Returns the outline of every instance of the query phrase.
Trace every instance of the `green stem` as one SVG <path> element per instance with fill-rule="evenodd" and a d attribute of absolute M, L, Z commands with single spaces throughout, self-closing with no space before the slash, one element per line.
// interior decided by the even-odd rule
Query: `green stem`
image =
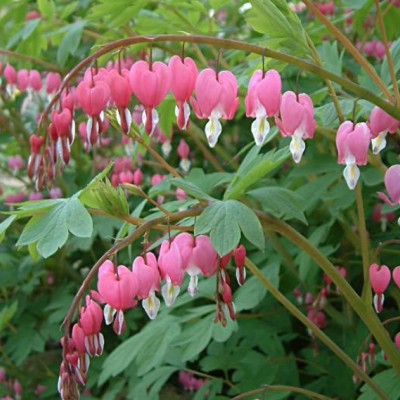
<path fill-rule="evenodd" d="M 400 377 L 400 353 L 396 347 L 370 305 L 364 303 L 351 286 L 338 272 L 331 262 L 315 247 L 303 236 L 283 221 L 278 220 L 271 217 L 262 212 L 257 211 L 258 216 L 267 223 L 268 228 L 280 233 L 296 245 L 311 257 L 324 272 L 327 273 L 340 290 L 344 297 L 368 328 L 380 346 L 387 356 L 395 371 Z"/>
<path fill-rule="evenodd" d="M 313 391 L 292 386 L 286 385 L 270 385 L 257 389 L 252 390 L 239 395 L 232 398 L 229 400 L 237 400 L 244 399 L 248 397 L 256 394 L 263 393 L 270 391 L 288 391 L 305 395 L 311 399 L 328 400 L 333 400 L 333 398 L 322 395 Z"/>
<path fill-rule="evenodd" d="M 370 305 L 372 301 L 372 297 L 369 278 L 369 269 L 370 265 L 369 254 L 369 249 L 368 236 L 365 223 L 365 215 L 362 195 L 361 182 L 359 181 L 355 189 L 356 204 L 357 208 L 358 220 L 358 228 L 359 236 L 361 247 L 362 260 L 363 270 L 363 281 L 362 298 L 365 304 Z"/>
<path fill-rule="evenodd" d="M 247 257 L 246 259 L 245 265 L 260 281 L 275 298 L 293 315 L 300 321 L 322 342 L 335 353 L 335 355 L 343 361 L 354 373 L 358 377 L 369 385 L 373 389 L 380 399 L 384 399 L 388 400 L 388 398 L 382 390 L 349 356 L 320 329 L 312 322 L 277 289 Z"/>
<path fill-rule="evenodd" d="M 385 50 L 388 68 L 390 75 L 392 83 L 395 99 L 397 104 L 400 104 L 400 94 L 393 62 L 392 56 L 389 48 L 387 36 L 381 11 L 380 9 L 379 0 L 375 0 L 376 11 L 376 15 L 379 26 L 381 32 L 382 40 Z"/>
<path fill-rule="evenodd" d="M 378 87 L 389 101 L 393 100 L 390 92 L 385 84 L 379 76 L 371 64 L 364 58 L 360 52 L 342 32 L 314 5 L 312 1 L 308 0 L 303 0 L 309 10 L 313 12 L 315 15 L 328 29 L 342 44 L 345 48 L 353 57 L 364 69 L 368 74 L 372 80 Z"/>

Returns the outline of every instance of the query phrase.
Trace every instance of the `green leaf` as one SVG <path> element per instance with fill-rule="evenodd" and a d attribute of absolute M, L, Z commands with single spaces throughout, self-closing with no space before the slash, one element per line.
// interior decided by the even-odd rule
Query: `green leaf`
<path fill-rule="evenodd" d="M 38 8 L 40 13 L 45 17 L 49 19 L 53 17 L 55 12 L 54 2 L 51 0 L 37 0 Z"/>
<path fill-rule="evenodd" d="M 267 290 L 255 276 L 253 276 L 248 279 L 246 279 L 245 283 L 235 292 L 234 299 L 235 304 L 237 313 L 243 310 L 250 310 L 259 305 L 265 296 L 267 292 Z M 280 265 L 276 262 L 269 265 L 261 270 L 263 274 L 268 278 L 275 287 L 278 287 L 279 283 L 279 275 Z"/>
<path fill-rule="evenodd" d="M 214 199 L 202 191 L 199 187 L 185 179 L 181 178 L 171 178 L 170 177 L 169 182 L 173 185 L 184 190 L 187 194 L 197 199 L 209 200 L 213 200 Z"/>
<path fill-rule="evenodd" d="M 182 361 L 186 361 L 194 359 L 197 356 L 204 350 L 210 341 L 212 337 L 213 331 L 213 315 L 209 316 L 193 323 L 186 329 L 183 332 L 177 339 L 177 344 L 184 349 L 182 349 Z"/>
<path fill-rule="evenodd" d="M 276 217 L 285 220 L 296 219 L 306 224 L 308 224 L 303 211 L 305 206 L 305 202 L 304 198 L 289 189 L 278 187 L 266 187 L 262 188 L 258 188 L 251 191 L 248 194 L 260 202 L 264 211 L 270 213 Z"/>
<path fill-rule="evenodd" d="M 393 62 L 394 71 L 396 75 L 400 69 L 400 39 L 398 39 L 394 42 L 393 42 L 390 48 L 390 52 L 392 56 Z M 383 60 L 380 72 L 380 75 L 384 82 L 388 85 L 391 83 L 391 79 L 388 66 L 386 54 Z"/>
<path fill-rule="evenodd" d="M 15 219 L 16 217 L 16 215 L 12 215 L 7 218 L 1 223 L 0 224 L 0 242 L 4 240 L 6 231 L 11 225 Z"/>
<path fill-rule="evenodd" d="M 10 321 L 16 312 L 18 307 L 18 303 L 19 302 L 15 301 L 9 306 L 4 306 L 0 312 L 0 333 L 4 329 L 5 325 Z"/>
<path fill-rule="evenodd" d="M 69 55 L 74 55 L 74 54 L 78 47 L 81 39 L 82 31 L 85 25 L 85 21 L 79 21 L 70 25 L 67 32 L 63 38 L 57 52 L 57 60 L 60 65 L 64 66 L 67 60 Z"/>
<path fill-rule="evenodd" d="M 103 369 L 99 379 L 100 384 L 104 383 L 109 377 L 118 375 L 127 368 L 135 360 L 139 369 L 137 374 L 143 375 L 147 372 L 161 363 L 171 342 L 177 338 L 180 333 L 180 326 L 177 318 L 169 315 L 162 316 L 164 317 L 159 316 L 156 320 L 149 322 L 141 332 L 127 339 L 120 345 L 108 356 L 103 365 Z"/>
<path fill-rule="evenodd" d="M 247 20 L 251 27 L 258 32 L 265 34 L 267 38 L 267 42 L 270 48 L 289 51 L 291 54 L 305 56 L 309 51 L 305 32 L 299 19 L 295 13 L 289 9 L 286 1 L 282 0 L 251 0 L 252 7 L 248 14 Z"/>
<path fill-rule="evenodd" d="M 394 369 L 388 369 L 384 371 L 377 374 L 373 377 L 373 381 L 381 388 L 383 389 L 388 399 L 392 400 L 396 400 L 400 399 L 400 381 Z M 358 400 L 376 400 L 378 395 L 374 392 L 368 384 L 364 384 L 361 389 L 362 395 L 358 397 Z"/>
<path fill-rule="evenodd" d="M 36 250 L 42 257 L 46 258 L 53 254 L 66 243 L 69 231 L 76 236 L 81 237 L 91 237 L 93 229 L 93 223 L 90 215 L 77 198 L 73 197 L 68 199 L 59 199 L 57 203 L 50 209 L 45 209 L 47 212 L 32 217 L 25 227 L 16 245 L 19 246 L 29 245 L 36 243 Z M 30 249 L 31 254 L 35 256 L 32 246 Z"/>
<path fill-rule="evenodd" d="M 78 237 L 83 238 L 91 237 L 93 230 L 93 221 L 89 213 L 79 200 L 77 198 L 73 198 L 68 201 L 66 216 L 66 221 L 68 229 L 72 234 Z"/>
<path fill-rule="evenodd" d="M 233 321 L 229 318 L 227 318 L 227 322 L 226 326 L 222 326 L 222 324 L 218 322 L 217 323 L 213 323 L 213 329 L 212 338 L 217 342 L 225 342 L 231 337 L 233 333 L 238 331 L 239 327 L 237 320 Z"/>
<path fill-rule="evenodd" d="M 250 161 L 247 156 L 243 161 L 231 183 L 231 184 L 227 189 L 224 195 L 224 199 L 236 199 L 242 196 L 248 189 L 248 188 L 256 183 L 262 178 L 281 165 L 287 160 L 290 155 L 290 153 L 287 148 L 276 151 L 273 150 L 264 155 L 259 155 L 256 153 L 257 149 L 253 149 L 249 152 L 252 156 Z"/>
<path fill-rule="evenodd" d="M 241 231 L 249 241 L 259 248 L 263 250 L 265 241 L 261 225 L 256 215 L 250 208 L 235 200 L 228 200 L 226 201 L 217 201 L 208 206 L 196 220 L 195 229 L 195 235 L 210 233 L 211 243 L 220 256 L 224 256 L 232 250 L 239 244 Z"/>

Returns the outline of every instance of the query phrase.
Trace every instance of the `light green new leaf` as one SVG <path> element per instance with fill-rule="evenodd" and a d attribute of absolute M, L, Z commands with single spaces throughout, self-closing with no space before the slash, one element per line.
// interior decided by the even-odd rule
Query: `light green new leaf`
<path fill-rule="evenodd" d="M 248 14 L 247 20 L 250 25 L 255 30 L 266 35 L 268 45 L 270 48 L 289 51 L 292 55 L 299 55 L 303 56 L 309 53 L 309 50 L 305 32 L 299 19 L 295 13 L 289 8 L 286 1 L 282 0 L 251 0 L 252 8 Z"/>

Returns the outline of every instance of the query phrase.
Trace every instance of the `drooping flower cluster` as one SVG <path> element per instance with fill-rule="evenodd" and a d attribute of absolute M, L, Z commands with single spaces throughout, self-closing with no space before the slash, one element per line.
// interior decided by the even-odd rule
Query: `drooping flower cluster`
<path fill-rule="evenodd" d="M 107 326 L 113 324 L 113 331 L 120 336 L 125 331 L 125 311 L 135 307 L 140 300 L 143 308 L 150 319 L 156 319 L 161 303 L 156 294 L 160 291 L 167 307 L 171 307 L 179 294 L 185 273 L 189 276 L 188 292 L 192 297 L 197 293 L 198 279 L 199 275 L 210 277 L 218 271 L 217 315 L 216 319 L 226 323 L 222 304 L 226 305 L 230 317 L 235 320 L 235 312 L 227 267 L 230 257 L 234 255 L 239 285 L 245 281 L 245 248 L 241 245 L 226 257 L 219 258 L 208 236 L 200 235 L 195 237 L 188 233 L 180 233 L 173 239 L 163 241 L 160 248 L 158 258 L 152 252 L 148 252 L 134 259 L 131 268 L 121 265 L 117 266 L 110 259 L 103 262 L 98 271 L 97 291 L 92 290 L 86 297 L 86 305 L 80 308 L 77 322 L 73 325 L 71 337 L 62 341 L 64 356 L 61 364 L 58 388 L 63 399 L 75 398 L 79 392 L 78 385 L 85 385 L 91 357 L 102 355 L 104 340 L 101 330 L 103 318 Z M 105 304 L 102 311 L 99 303 Z"/>

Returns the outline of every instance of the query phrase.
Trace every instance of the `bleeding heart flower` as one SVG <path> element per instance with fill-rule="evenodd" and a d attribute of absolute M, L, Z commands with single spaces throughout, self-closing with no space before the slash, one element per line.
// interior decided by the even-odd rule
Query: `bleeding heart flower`
<path fill-rule="evenodd" d="M 158 262 L 161 278 L 166 281 L 166 284 L 162 287 L 161 292 L 165 302 L 168 307 L 172 305 L 180 291 L 180 285 L 182 284 L 184 272 L 182 266 L 182 257 L 178 246 L 174 241 L 171 245 L 168 240 L 164 240 L 160 248 Z"/>
<path fill-rule="evenodd" d="M 134 307 L 136 303 L 135 297 L 138 290 L 138 283 L 135 275 L 125 266 L 121 265 L 115 268 L 113 263 L 109 260 L 107 260 L 99 267 L 97 288 L 100 295 L 104 300 L 107 303 L 104 309 L 104 315 L 106 324 L 111 324 L 114 316 L 116 314 L 114 325 L 114 330 L 117 334 L 121 334 L 125 328 L 123 310 Z"/>
<path fill-rule="evenodd" d="M 262 70 L 256 70 L 253 74 L 250 80 L 247 94 L 245 98 L 246 116 L 256 118 L 256 119 L 252 124 L 251 129 L 256 145 L 260 146 L 264 141 L 269 132 L 270 128 L 267 117 L 278 116 L 281 100 L 282 82 L 279 74 L 276 70 L 272 69 L 264 74 Z"/>
<path fill-rule="evenodd" d="M 190 110 L 188 102 L 195 87 L 196 80 L 198 75 L 198 70 L 194 61 L 190 57 L 186 57 L 183 61 L 179 56 L 174 55 L 170 60 L 168 66 L 171 78 L 171 90 L 177 103 L 175 113 L 177 117 L 177 125 L 180 130 L 186 129 L 189 120 Z"/>
<path fill-rule="evenodd" d="M 157 315 L 160 305 L 159 299 L 155 295 L 155 291 L 160 291 L 160 276 L 157 263 L 157 260 L 153 253 L 147 252 L 144 260 L 144 258 L 140 256 L 135 258 L 133 262 L 132 269 L 133 274 L 136 276 L 138 283 L 138 290 L 137 295 L 138 299 L 143 299 L 142 305 L 150 319 L 154 319 Z"/>
<path fill-rule="evenodd" d="M 375 263 L 370 265 L 369 272 L 369 276 L 372 288 L 375 293 L 374 299 L 374 303 L 375 309 L 377 313 L 381 312 L 383 308 L 384 298 L 383 292 L 387 289 L 390 282 L 391 276 L 390 269 L 385 265 L 380 266 Z"/>
<path fill-rule="evenodd" d="M 85 336 L 84 342 L 86 351 L 89 355 L 94 356 L 98 356 L 102 354 L 104 345 L 104 340 L 103 336 L 100 331 L 101 327 L 103 314 L 100 306 L 90 298 L 89 294 L 86 298 L 86 306 L 81 307 L 79 314 L 79 324 L 83 331 Z"/>
<path fill-rule="evenodd" d="M 187 144 L 185 140 L 181 139 L 177 149 L 177 153 L 180 158 L 181 158 L 180 165 L 183 171 L 188 172 L 191 164 L 189 159 L 190 149 L 189 145 Z"/>
<path fill-rule="evenodd" d="M 22 69 L 18 71 L 17 76 L 17 86 L 19 90 L 23 92 L 24 91 L 27 89 L 29 82 L 29 74 L 28 70 L 24 69 Z"/>
<path fill-rule="evenodd" d="M 378 154 L 381 150 L 385 148 L 386 144 L 386 139 L 387 133 L 395 134 L 397 130 L 400 122 L 391 116 L 381 109 L 379 107 L 375 106 L 372 111 L 369 119 L 368 126 L 370 130 L 372 140 L 371 140 L 373 152 L 374 154 Z"/>
<path fill-rule="evenodd" d="M 109 87 L 104 81 L 99 79 L 97 80 L 93 79 L 92 81 L 83 81 L 78 85 L 76 94 L 79 102 L 84 111 L 89 117 L 87 123 L 87 144 L 93 146 L 98 140 L 99 135 L 102 130 L 102 121 L 104 120 L 103 111 L 105 108 L 109 99 L 110 95 Z"/>
<path fill-rule="evenodd" d="M 53 72 L 48 72 L 46 76 L 46 90 L 47 94 L 49 94 L 57 92 L 60 87 L 61 83 L 61 76 L 59 73 Z"/>
<path fill-rule="evenodd" d="M 191 103 L 197 117 L 201 119 L 208 118 L 209 120 L 204 128 L 210 148 L 215 146 L 222 131 L 222 126 L 219 119 L 232 119 L 239 104 L 239 100 L 237 96 L 237 82 L 235 76 L 229 71 L 225 71 L 217 72 L 210 68 L 205 68 L 197 77 L 195 88 L 196 98 L 192 97 Z"/>
<path fill-rule="evenodd" d="M 336 138 L 336 144 L 338 152 L 338 164 L 346 164 L 343 175 L 350 190 L 354 190 L 360 175 L 360 172 L 357 165 L 365 165 L 367 162 L 367 157 L 370 138 L 370 132 L 366 123 L 359 123 L 355 125 L 350 121 L 344 121 L 339 127 Z"/>
<path fill-rule="evenodd" d="M 42 87 L 42 82 L 40 74 L 37 70 L 30 70 L 29 75 L 29 84 L 31 88 L 35 91 L 40 91 Z"/>
<path fill-rule="evenodd" d="M 208 277 L 212 275 L 216 272 L 218 256 L 208 236 L 202 235 L 195 237 L 187 233 L 182 233 L 177 235 L 173 243 L 175 243 L 179 249 L 183 261 L 182 268 L 187 272 L 190 277 L 190 281 L 188 289 L 189 294 L 193 296 L 197 293 L 198 275 L 202 274 Z"/>
<path fill-rule="evenodd" d="M 305 143 L 303 139 L 313 138 L 316 124 L 314 117 L 314 110 L 311 98 L 306 94 L 302 93 L 298 95 L 291 91 L 288 91 L 283 94 L 280 107 L 280 119 L 276 117 L 275 122 L 283 136 L 291 136 L 292 138 L 289 148 L 296 163 L 300 162 L 305 149 Z"/>
<path fill-rule="evenodd" d="M 142 116 L 142 120 L 145 127 L 145 131 L 150 135 L 153 133 L 155 128 L 159 121 L 158 114 L 154 107 L 156 107 L 165 97 L 170 87 L 170 72 L 167 66 L 161 62 L 154 62 L 151 66 L 145 61 L 142 60 L 135 63 L 131 68 L 129 74 L 129 79 L 132 91 L 145 108 Z"/>
<path fill-rule="evenodd" d="M 124 75 L 119 74 L 117 70 L 111 70 L 108 75 L 108 82 L 110 90 L 111 98 L 116 105 L 117 109 L 116 117 L 119 124 L 123 133 L 128 133 L 132 120 L 132 116 L 128 108 L 132 92 L 129 83 L 128 74 L 127 70 Z"/>
<path fill-rule="evenodd" d="M 11 64 L 7 63 L 7 64 L 4 70 L 4 76 L 8 84 L 13 85 L 17 83 L 17 73 L 15 69 Z"/>

